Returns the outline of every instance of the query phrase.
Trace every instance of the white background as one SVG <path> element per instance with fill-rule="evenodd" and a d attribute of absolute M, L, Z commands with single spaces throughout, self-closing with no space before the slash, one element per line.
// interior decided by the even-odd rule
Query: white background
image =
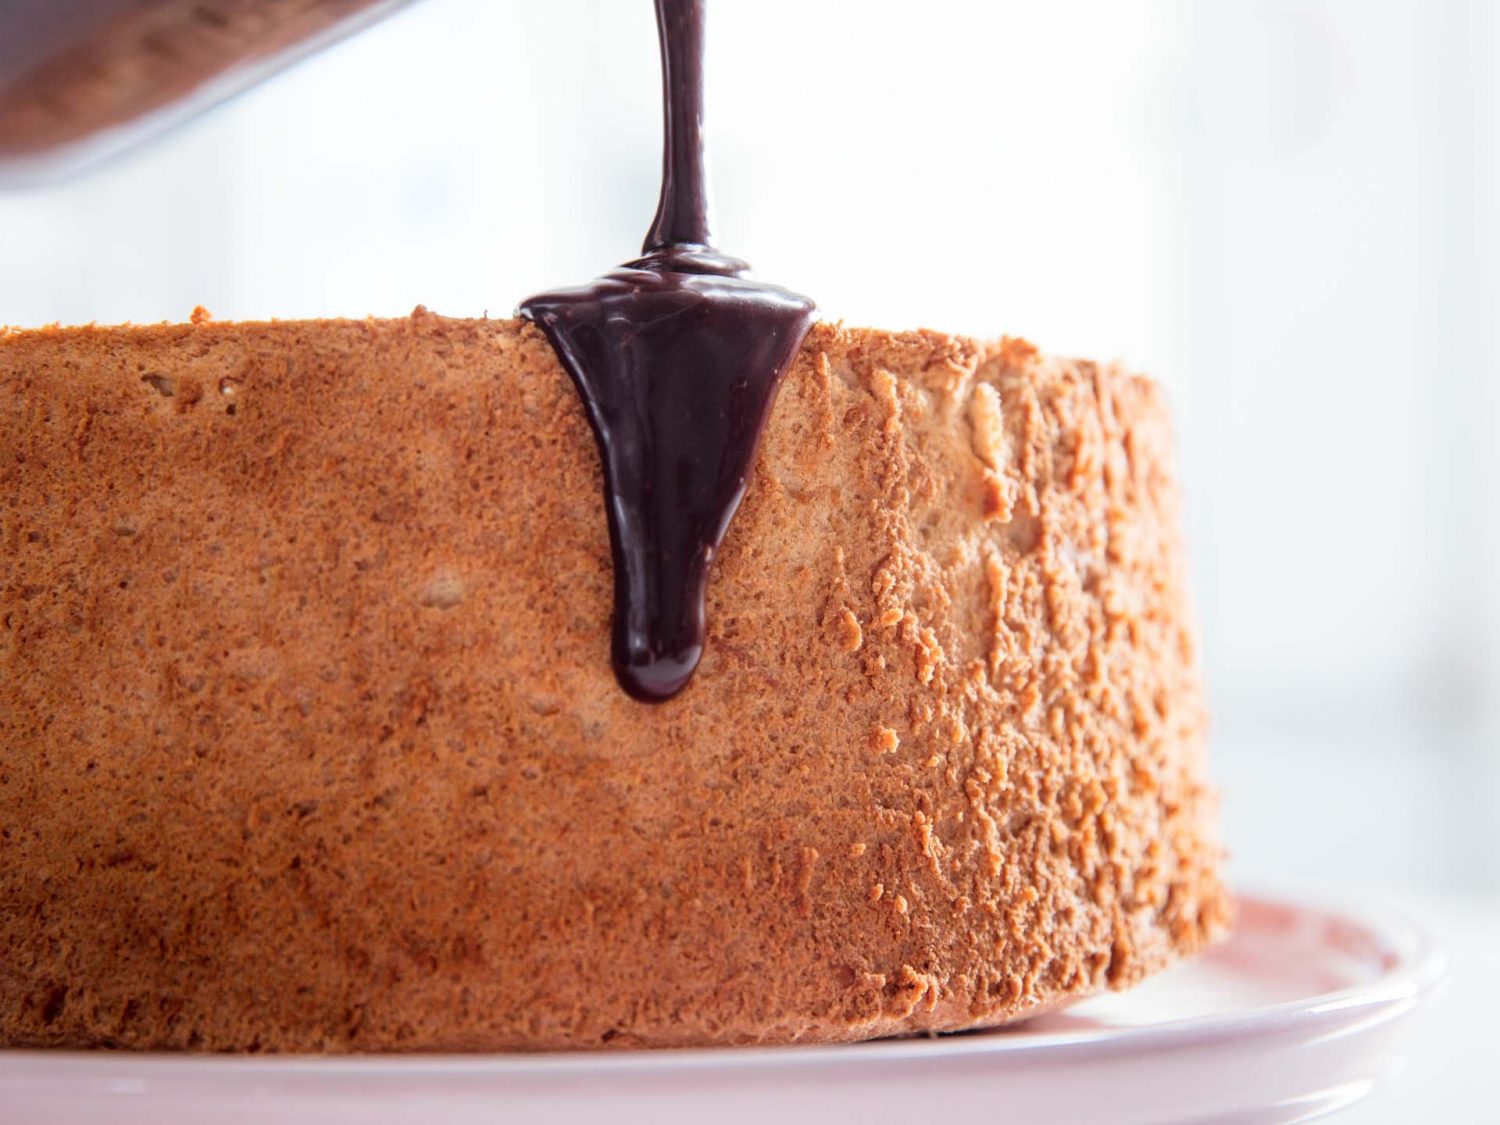
<path fill-rule="evenodd" d="M 1500 810 L 1500 348 L 1493 318 L 1499 296 L 1500 5 L 1484 0 L 1105 0 L 882 2 L 714 0 L 709 115 L 720 245 L 852 323 L 1026 335 L 1050 351 L 1123 358 L 1166 382 L 1176 407 L 1199 616 L 1216 721 L 1212 758 L 1240 883 L 1404 906 L 1447 934 L 1462 976 L 1434 1013 L 1411 1074 L 1349 1120 L 1500 1119 L 1491 1091 L 1500 1038 L 1481 1021 L 1500 992 L 1500 851 L 1494 829 Z M 196 123 L 81 179 L 0 197 L 0 324 L 181 319 L 200 302 L 221 319 L 405 313 L 418 303 L 450 315 L 505 315 L 530 291 L 583 280 L 635 252 L 654 209 L 660 149 L 654 28 L 646 0 L 426 0 Z"/>

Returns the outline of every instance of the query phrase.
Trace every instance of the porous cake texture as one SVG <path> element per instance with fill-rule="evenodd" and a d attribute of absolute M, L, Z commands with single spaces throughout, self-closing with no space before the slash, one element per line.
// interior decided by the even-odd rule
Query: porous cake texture
<path fill-rule="evenodd" d="M 632 701 L 608 664 L 612 577 L 597 452 L 577 395 L 539 331 L 522 321 L 444 319 L 419 310 L 408 319 L 54 329 L 0 334 L 0 1044 L 256 1051 L 491 1050 L 834 1041 L 992 1025 L 1136 981 L 1221 936 L 1230 915 L 1201 757 L 1205 722 L 1187 610 L 1167 415 L 1154 384 L 1112 367 L 1045 357 L 1027 343 L 815 326 L 782 388 L 753 479 L 710 582 L 708 652 L 687 691 L 661 706 Z"/>

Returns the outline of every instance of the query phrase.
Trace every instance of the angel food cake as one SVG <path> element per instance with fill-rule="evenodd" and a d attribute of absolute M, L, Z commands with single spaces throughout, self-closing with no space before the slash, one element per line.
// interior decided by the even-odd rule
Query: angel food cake
<path fill-rule="evenodd" d="M 610 668 L 611 562 L 597 451 L 579 398 L 541 331 L 524 321 L 444 319 L 419 310 L 408 319 L 50 329 L 0 335 L 0 1044 L 259 1051 L 499 1050 L 837 1041 L 994 1025 L 1136 981 L 1221 936 L 1229 914 L 1202 755 L 1204 716 L 1187 608 L 1167 413 L 1154 384 L 1113 367 L 1046 357 L 1027 344 L 814 325 L 791 364 L 708 589 L 707 643 L 697 676 L 678 696 L 652 706 L 623 693 Z"/>

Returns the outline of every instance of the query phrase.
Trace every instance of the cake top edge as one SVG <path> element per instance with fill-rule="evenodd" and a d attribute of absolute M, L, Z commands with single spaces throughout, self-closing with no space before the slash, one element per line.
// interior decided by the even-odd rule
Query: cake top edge
<path fill-rule="evenodd" d="M 536 331 L 526 319 L 515 317 L 460 317 L 441 315 L 419 305 L 405 317 L 327 317 L 217 321 L 200 305 L 185 322 L 64 324 L 56 323 L 34 326 L 0 324 L 0 345 L 23 343 L 62 343 L 123 337 L 161 342 L 200 335 L 208 337 L 254 330 L 300 334 L 312 330 L 377 334 L 413 332 L 495 332 L 514 335 Z M 998 353 L 1011 363 L 1020 364 L 1045 358 L 1073 359 L 1046 353 L 1025 338 L 1003 334 L 981 338 L 924 327 L 891 329 L 846 324 L 842 321 L 816 321 L 803 347 L 817 349 L 835 341 L 852 344 L 876 342 L 903 350 L 917 349 L 928 354 L 946 354 L 959 363 Z M 1131 365 L 1110 359 L 1101 365 L 1131 370 Z"/>
<path fill-rule="evenodd" d="M 481 346 L 537 345 L 551 352 L 540 329 L 521 317 L 455 317 L 435 313 L 419 305 L 406 317 L 327 317 L 250 320 L 216 320 L 200 305 L 187 321 L 175 322 L 63 325 L 58 323 L 29 327 L 0 324 L 0 349 L 81 346 L 108 350 L 139 345 L 173 348 L 220 341 L 232 347 L 245 331 L 261 335 L 260 345 L 276 347 L 282 335 L 288 347 L 306 346 L 308 333 L 324 334 L 327 342 L 341 348 L 404 338 Z M 821 353 L 858 356 L 864 365 L 898 371 L 932 371 L 941 383 L 947 380 L 946 372 L 962 381 L 982 365 L 997 362 L 1004 368 L 1039 372 L 1056 368 L 1075 369 L 1086 378 L 1097 372 L 1147 385 L 1157 394 L 1164 390 L 1159 381 L 1121 357 L 1092 358 L 1045 351 L 1022 336 L 1001 335 L 978 337 L 928 328 L 889 329 L 845 324 L 842 320 L 815 321 L 802 344 L 802 355 L 813 360 Z"/>

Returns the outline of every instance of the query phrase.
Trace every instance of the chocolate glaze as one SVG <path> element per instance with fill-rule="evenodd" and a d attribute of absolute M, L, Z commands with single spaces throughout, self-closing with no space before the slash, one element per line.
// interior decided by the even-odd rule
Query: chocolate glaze
<path fill-rule="evenodd" d="M 544 331 L 581 394 L 600 449 L 615 576 L 612 658 L 619 682 L 635 698 L 650 702 L 666 700 L 684 688 L 701 658 L 705 640 L 705 592 L 712 560 L 745 491 L 777 389 L 811 323 L 814 305 L 805 297 L 746 278 L 747 265 L 712 248 L 702 139 L 704 0 L 655 0 L 663 66 L 665 130 L 663 183 L 657 215 L 643 246 L 643 256 L 583 287 L 541 294 L 523 302 L 520 311 Z"/>

